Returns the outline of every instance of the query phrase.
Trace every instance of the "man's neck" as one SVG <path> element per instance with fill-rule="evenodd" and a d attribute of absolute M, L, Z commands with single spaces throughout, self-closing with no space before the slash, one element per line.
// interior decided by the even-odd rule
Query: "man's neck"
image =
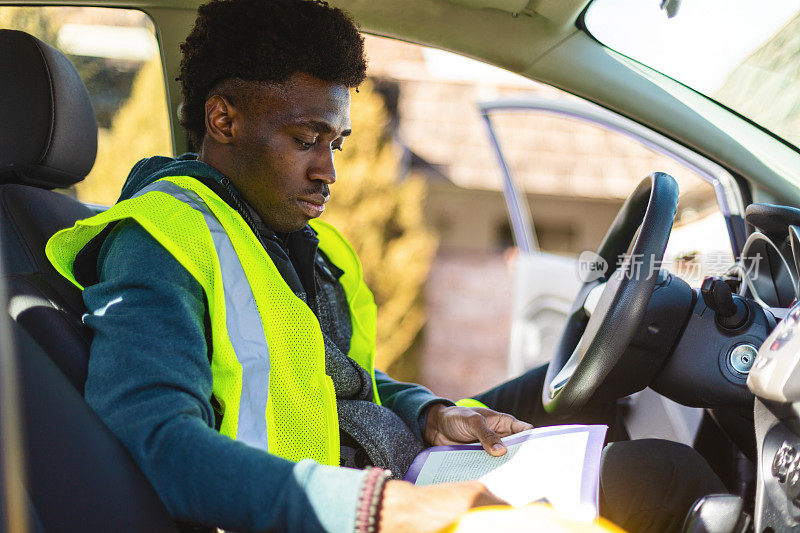
<path fill-rule="evenodd" d="M 202 162 L 210 166 L 225 176 L 229 176 L 230 172 L 229 165 L 226 164 L 225 158 L 221 157 L 218 151 L 208 146 L 206 142 L 204 141 L 197 153 L 197 160 Z"/>

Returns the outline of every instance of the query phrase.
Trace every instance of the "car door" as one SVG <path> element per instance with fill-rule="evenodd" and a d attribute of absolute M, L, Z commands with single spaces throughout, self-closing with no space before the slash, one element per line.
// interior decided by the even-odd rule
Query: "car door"
<path fill-rule="evenodd" d="M 503 178 L 503 189 L 512 233 L 518 252 L 513 265 L 512 317 L 507 372 L 512 376 L 549 361 L 569 312 L 571 304 L 582 283 L 600 276 L 607 267 L 593 254 L 619 206 L 638 181 L 652 171 L 665 171 L 678 179 L 682 192 L 675 224 L 662 265 L 697 288 L 705 275 L 721 274 L 731 267 L 745 239 L 742 195 L 733 177 L 719 166 L 648 128 L 600 107 L 575 98 L 533 97 L 485 101 L 477 104 Z M 662 437 L 691 444 L 702 412 L 680 406 L 647 389 L 627 400 L 634 407 L 629 410 L 628 425 L 633 437 Z M 535 147 L 538 161 L 527 157 L 523 138 L 530 129 L 546 130 L 546 143 L 562 150 L 561 179 L 570 183 L 554 188 L 563 198 L 542 196 L 531 183 L 546 180 L 548 171 L 531 171 L 531 166 L 558 167 L 542 146 Z"/>

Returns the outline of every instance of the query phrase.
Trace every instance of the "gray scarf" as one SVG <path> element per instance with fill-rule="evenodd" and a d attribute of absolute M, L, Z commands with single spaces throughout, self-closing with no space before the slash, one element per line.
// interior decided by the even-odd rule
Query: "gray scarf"
<path fill-rule="evenodd" d="M 392 411 L 372 401 L 372 380 L 367 372 L 339 350 L 334 344 L 326 339 L 326 371 L 333 381 L 337 397 L 337 406 L 340 430 L 352 437 L 366 452 L 371 464 L 391 470 L 395 478 L 402 479 L 416 456 L 424 449 L 423 445 L 400 418 Z M 343 466 L 359 466 L 355 464 L 346 464 L 351 461 L 355 462 L 355 450 L 342 449 Z"/>

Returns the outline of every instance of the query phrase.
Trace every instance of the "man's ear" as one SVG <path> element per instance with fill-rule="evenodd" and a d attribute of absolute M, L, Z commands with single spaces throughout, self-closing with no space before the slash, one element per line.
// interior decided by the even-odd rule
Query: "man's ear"
<path fill-rule="evenodd" d="M 208 99 L 205 103 L 205 117 L 206 135 L 213 139 L 219 143 L 226 144 L 231 143 L 237 133 L 238 121 L 241 120 L 241 115 L 224 96 L 216 94 Z"/>

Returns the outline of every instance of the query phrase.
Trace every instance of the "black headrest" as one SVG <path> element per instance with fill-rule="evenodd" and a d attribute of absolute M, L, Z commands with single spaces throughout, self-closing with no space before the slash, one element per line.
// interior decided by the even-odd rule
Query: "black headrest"
<path fill-rule="evenodd" d="M 78 182 L 88 174 L 94 163 L 97 150 L 97 125 L 87 90 L 71 62 L 59 51 L 26 33 L 13 30 L 0 30 L 0 124 L 0 183 L 18 183 L 47 188 L 66 187 Z"/>

